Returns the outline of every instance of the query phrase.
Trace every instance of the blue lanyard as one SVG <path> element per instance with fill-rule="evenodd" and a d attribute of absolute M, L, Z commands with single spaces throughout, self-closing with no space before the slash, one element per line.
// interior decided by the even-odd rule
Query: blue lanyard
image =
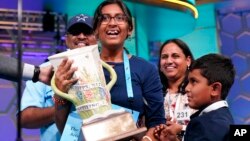
<path fill-rule="evenodd" d="M 139 112 L 135 111 L 133 111 L 132 109 L 132 105 L 134 100 L 133 94 L 132 83 L 130 67 L 129 60 L 127 54 L 124 49 L 123 54 L 124 67 L 125 75 L 126 87 L 128 99 L 129 104 L 131 109 L 130 109 L 123 107 L 124 109 L 128 111 L 128 110 L 132 110 L 132 111 L 132 116 L 135 122 L 137 122 L 139 116 Z M 115 105 L 117 104 L 112 104 L 112 109 L 120 109 L 121 107 L 122 106 Z"/>
<path fill-rule="evenodd" d="M 125 75 L 126 87 L 127 91 L 128 101 L 130 105 L 130 109 L 131 108 L 134 120 L 137 121 L 138 115 L 139 117 L 139 112 L 134 112 L 132 108 L 132 106 L 134 101 L 132 85 L 130 66 L 128 57 L 126 52 L 124 49 L 123 53 L 124 67 Z"/>
<path fill-rule="evenodd" d="M 133 93 L 131 79 L 130 66 L 128 57 L 126 51 L 123 51 L 124 68 L 125 74 L 126 85 L 128 98 L 131 99 L 133 98 Z"/>

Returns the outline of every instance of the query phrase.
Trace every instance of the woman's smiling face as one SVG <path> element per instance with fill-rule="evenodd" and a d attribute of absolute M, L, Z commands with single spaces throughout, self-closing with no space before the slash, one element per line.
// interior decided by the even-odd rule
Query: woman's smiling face
<path fill-rule="evenodd" d="M 163 47 L 160 57 L 160 69 L 163 74 L 170 80 L 175 80 L 182 79 L 185 75 L 187 68 L 191 63 L 191 59 L 189 55 L 187 58 L 181 49 L 178 45 L 172 42 L 170 42 Z"/>

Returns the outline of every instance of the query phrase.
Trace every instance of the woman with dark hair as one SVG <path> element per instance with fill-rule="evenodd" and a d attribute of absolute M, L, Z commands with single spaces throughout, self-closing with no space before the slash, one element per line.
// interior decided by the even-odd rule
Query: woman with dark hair
<path fill-rule="evenodd" d="M 182 41 L 178 39 L 170 39 L 165 42 L 161 47 L 159 56 L 160 56 L 158 64 L 160 77 L 161 81 L 163 85 L 163 90 L 165 93 L 164 107 L 165 111 L 165 115 L 167 119 L 167 124 L 171 132 L 179 133 L 180 137 L 182 136 L 187 124 L 188 124 L 190 115 L 193 113 L 193 110 L 189 108 L 188 103 L 187 97 L 185 94 L 185 88 L 188 82 L 187 77 L 189 67 L 194 59 L 192 54 L 187 44 Z"/>
<path fill-rule="evenodd" d="M 127 53 L 124 47 L 124 43 L 127 38 L 131 35 L 133 30 L 132 17 L 130 12 L 126 5 L 120 0 L 106 0 L 101 3 L 97 8 L 94 15 L 93 29 L 95 33 L 96 37 L 99 41 L 101 46 L 100 58 L 107 63 L 113 67 L 117 74 L 117 80 L 115 84 L 110 91 L 112 104 L 115 104 L 122 107 L 129 109 L 130 113 L 135 115 L 135 111 L 145 115 L 145 124 L 148 129 L 148 131 L 144 137 L 145 140 L 153 137 L 154 127 L 161 124 L 165 124 L 166 122 L 163 103 L 164 101 L 162 91 L 162 86 L 157 69 L 154 65 L 148 62 L 141 58 L 132 55 Z M 110 75 L 106 69 L 104 69 L 104 72 L 107 83 L 110 81 Z M 65 88 L 65 86 L 58 86 L 59 85 L 68 85 L 68 83 L 60 82 L 62 83 L 58 83 L 57 88 Z M 69 76 L 73 76 L 70 73 Z"/>

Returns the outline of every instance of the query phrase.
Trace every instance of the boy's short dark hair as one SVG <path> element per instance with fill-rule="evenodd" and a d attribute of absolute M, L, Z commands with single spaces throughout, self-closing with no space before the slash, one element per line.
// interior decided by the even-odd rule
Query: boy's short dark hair
<path fill-rule="evenodd" d="M 205 55 L 199 58 L 191 65 L 190 70 L 191 71 L 195 69 L 200 69 L 201 73 L 201 75 L 205 77 L 208 81 L 208 85 L 209 85 L 215 82 L 219 82 L 222 84 L 221 97 L 222 100 L 225 100 L 231 87 L 234 82 L 235 75 L 235 71 L 234 66 L 230 58 L 228 58 L 222 55 L 216 54 L 207 54 L 209 55 Z"/>

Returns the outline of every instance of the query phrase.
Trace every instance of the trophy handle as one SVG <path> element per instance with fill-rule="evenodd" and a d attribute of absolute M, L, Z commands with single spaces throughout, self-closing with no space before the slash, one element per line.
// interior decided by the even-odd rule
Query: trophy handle
<path fill-rule="evenodd" d="M 75 104 L 75 99 L 74 101 L 75 97 L 74 96 L 63 92 L 58 89 L 55 84 L 55 74 L 54 74 L 51 80 L 51 86 L 54 92 L 60 96 L 61 97 L 70 101 Z M 110 74 L 111 80 L 107 85 L 107 88 L 110 92 L 110 90 L 115 83 L 117 79 L 117 77 L 116 73 L 112 67 L 103 61 L 101 59 L 101 62 L 102 66 L 108 70 Z"/>
<path fill-rule="evenodd" d="M 110 91 L 113 86 L 117 80 L 117 76 L 116 73 L 112 67 L 103 61 L 101 59 L 101 63 L 103 66 L 105 68 L 109 71 L 111 79 L 109 83 L 107 85 L 107 89 Z"/>

